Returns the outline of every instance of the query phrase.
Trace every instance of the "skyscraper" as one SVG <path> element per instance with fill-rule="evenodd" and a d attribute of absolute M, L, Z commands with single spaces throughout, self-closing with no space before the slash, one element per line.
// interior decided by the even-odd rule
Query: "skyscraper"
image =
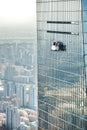
<path fill-rule="evenodd" d="M 6 126 L 8 130 L 17 130 L 19 126 L 20 122 L 20 116 L 17 108 L 12 106 L 8 106 L 6 113 Z"/>
<path fill-rule="evenodd" d="M 33 85 L 31 85 L 29 89 L 29 100 L 28 98 L 29 102 L 29 108 L 34 109 L 36 110 L 37 108 L 37 88 Z"/>
<path fill-rule="evenodd" d="M 39 126 L 39 130 L 87 130 L 87 0 L 37 0 L 37 34 L 38 66 L 38 95 L 39 99 L 38 100 Z"/>

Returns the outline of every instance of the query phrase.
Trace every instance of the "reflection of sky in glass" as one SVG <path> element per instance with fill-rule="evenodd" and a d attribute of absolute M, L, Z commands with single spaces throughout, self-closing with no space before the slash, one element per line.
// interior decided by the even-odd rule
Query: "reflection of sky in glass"
<path fill-rule="evenodd" d="M 85 50 L 85 54 L 87 54 L 87 44 L 84 45 Z"/>
<path fill-rule="evenodd" d="M 87 12 L 85 10 L 83 13 L 83 21 L 87 21 Z"/>
<path fill-rule="evenodd" d="M 87 10 L 87 0 L 82 0 L 82 2 L 83 10 Z"/>
<path fill-rule="evenodd" d="M 85 32 L 84 37 L 84 43 L 87 43 L 87 34 Z"/>
<path fill-rule="evenodd" d="M 83 22 L 83 31 L 86 32 L 87 32 L 87 22 Z"/>

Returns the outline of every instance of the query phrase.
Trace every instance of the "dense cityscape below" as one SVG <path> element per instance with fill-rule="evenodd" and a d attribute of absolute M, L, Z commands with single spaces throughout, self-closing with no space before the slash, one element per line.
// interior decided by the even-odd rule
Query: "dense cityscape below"
<path fill-rule="evenodd" d="M 37 127 L 37 79 L 36 75 L 37 71 L 35 66 L 36 66 L 36 57 L 35 45 L 34 41 L 33 41 L 29 39 L 25 40 L 26 39 L 19 39 L 17 40 L 10 39 L 6 40 L 0 40 L 0 105 L 0 130 L 35 130 Z"/>

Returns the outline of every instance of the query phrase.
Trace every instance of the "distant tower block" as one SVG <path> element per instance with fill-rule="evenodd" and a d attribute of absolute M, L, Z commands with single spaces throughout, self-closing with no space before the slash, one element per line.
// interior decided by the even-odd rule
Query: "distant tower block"
<path fill-rule="evenodd" d="M 6 126 L 8 130 L 17 130 L 19 126 L 20 122 L 20 116 L 17 108 L 12 106 L 8 106 L 6 112 Z"/>
<path fill-rule="evenodd" d="M 29 89 L 29 108 L 33 109 L 37 109 L 37 88 L 33 86 L 32 85 Z"/>

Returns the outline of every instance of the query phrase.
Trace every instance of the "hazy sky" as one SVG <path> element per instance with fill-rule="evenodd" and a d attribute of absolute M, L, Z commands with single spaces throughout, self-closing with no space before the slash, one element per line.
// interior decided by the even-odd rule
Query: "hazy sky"
<path fill-rule="evenodd" d="M 18 35 L 22 36 L 21 35 L 21 33 L 25 32 L 28 33 L 31 29 L 32 28 L 32 31 L 34 26 L 35 20 L 35 15 L 36 7 L 35 0 L 0 0 L 0 38 L 3 36 L 1 35 L 6 36 L 6 34 L 11 33 L 9 34 L 14 33 L 15 33 L 14 35 L 18 33 Z"/>

